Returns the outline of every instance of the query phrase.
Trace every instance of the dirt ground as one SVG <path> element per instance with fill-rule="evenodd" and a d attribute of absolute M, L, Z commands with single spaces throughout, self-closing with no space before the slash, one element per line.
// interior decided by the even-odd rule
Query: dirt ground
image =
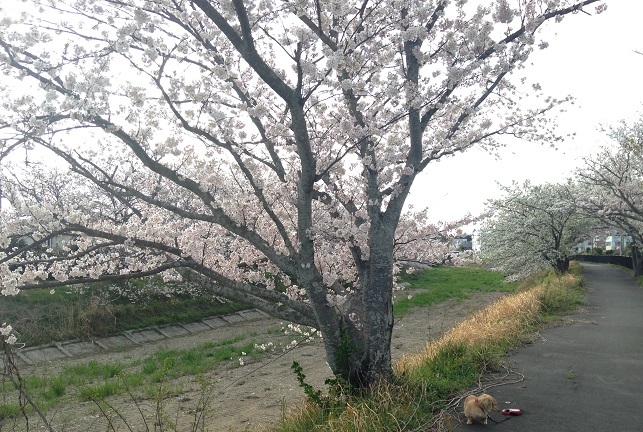
<path fill-rule="evenodd" d="M 293 361 L 300 363 L 309 383 L 316 388 L 324 388 L 324 380 L 333 376 L 324 360 L 322 341 L 317 340 L 300 346 L 283 354 L 280 350 L 255 362 L 249 361 L 242 366 L 236 363 L 212 372 L 203 380 L 210 386 L 205 390 L 203 382 L 188 378 L 167 382 L 164 390 L 172 392 L 173 396 L 163 401 L 160 411 L 164 413 L 165 419 L 155 419 L 157 401 L 151 398 L 135 404 L 130 396 L 109 397 L 109 404 L 118 410 L 119 415 L 105 407 L 106 417 L 92 401 L 52 409 L 47 415 L 56 431 L 82 431 L 121 430 L 168 430 L 167 425 L 176 424 L 179 431 L 192 430 L 195 422 L 202 420 L 204 427 L 193 430 L 221 431 L 263 431 L 280 420 L 281 414 L 297 408 L 303 401 L 304 395 L 291 368 Z M 463 301 L 451 300 L 441 304 L 419 309 L 396 322 L 392 345 L 392 355 L 395 360 L 403 355 L 411 355 L 422 349 L 427 342 L 438 337 L 471 314 L 501 297 L 504 293 L 478 293 Z M 41 374 L 54 373 L 66 364 L 84 363 L 94 358 L 100 362 L 117 361 L 127 362 L 153 353 L 162 348 L 188 348 L 204 342 L 228 338 L 241 334 L 251 335 L 254 340 L 287 344 L 293 337 L 279 335 L 274 331 L 284 325 L 280 321 L 268 318 L 255 321 L 236 324 L 214 330 L 144 345 L 124 351 L 50 362 L 23 372 Z M 0 424 L 0 430 L 24 430 L 24 424 Z M 43 424 L 32 417 L 29 430 L 44 430 Z M 122 421 L 121 416 L 127 420 L 127 425 Z"/>

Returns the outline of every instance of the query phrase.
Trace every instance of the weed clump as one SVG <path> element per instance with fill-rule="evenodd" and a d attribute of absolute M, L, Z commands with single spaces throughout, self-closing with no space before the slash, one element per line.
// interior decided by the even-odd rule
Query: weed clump
<path fill-rule="evenodd" d="M 584 291 L 582 282 L 577 275 L 568 273 L 553 279 L 550 275 L 543 282 L 544 287 L 540 298 L 542 311 L 546 319 L 550 319 L 560 314 L 570 312 L 584 304 Z"/>

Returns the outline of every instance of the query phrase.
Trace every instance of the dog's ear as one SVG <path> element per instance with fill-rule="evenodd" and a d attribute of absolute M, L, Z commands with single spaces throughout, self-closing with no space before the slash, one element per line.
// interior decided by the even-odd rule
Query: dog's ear
<path fill-rule="evenodd" d="M 485 412 L 489 411 L 491 409 L 491 405 L 492 405 L 491 401 L 489 398 L 485 397 L 486 398 L 482 399 L 481 404 Z"/>
<path fill-rule="evenodd" d="M 491 411 L 493 408 L 494 402 L 493 398 L 487 395 L 483 395 L 486 396 L 480 399 L 480 403 L 485 411 Z"/>

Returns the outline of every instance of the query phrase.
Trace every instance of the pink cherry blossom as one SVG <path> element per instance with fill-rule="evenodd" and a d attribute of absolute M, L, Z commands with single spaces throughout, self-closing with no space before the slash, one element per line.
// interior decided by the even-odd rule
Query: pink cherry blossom
<path fill-rule="evenodd" d="M 551 143 L 561 140 L 543 113 L 567 101 L 540 97 L 541 104 L 522 108 L 510 75 L 527 60 L 540 40 L 538 29 L 548 21 L 579 10 L 598 0 L 499 0 L 477 8 L 462 1 L 314 1 L 234 0 L 222 2 L 190 1 L 28 0 L 11 6 L 0 23 L 0 68 L 4 74 L 0 112 L 3 209 L 2 234 L 34 240 L 27 248 L 16 247 L 7 239 L 1 240 L 0 279 L 4 295 L 37 286 L 160 275 L 168 281 L 178 279 L 218 296 L 248 303 L 272 315 L 323 331 L 328 365 L 353 385 L 367 385 L 380 377 L 391 378 L 392 295 L 399 266 L 437 264 L 446 258 L 448 240 L 458 224 L 429 225 L 421 212 L 406 211 L 405 202 L 416 177 L 442 159 L 476 146 L 493 149 L 504 134 Z M 347 336 L 355 348 L 349 363 L 336 361 Z"/>

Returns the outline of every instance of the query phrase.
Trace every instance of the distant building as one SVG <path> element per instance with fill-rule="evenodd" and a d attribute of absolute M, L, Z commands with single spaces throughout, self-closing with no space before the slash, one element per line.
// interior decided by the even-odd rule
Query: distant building
<path fill-rule="evenodd" d="M 69 246 L 76 239 L 75 235 L 62 234 L 54 236 L 48 239 L 42 244 L 41 249 L 50 249 L 56 252 L 66 250 Z M 10 242 L 9 249 L 26 247 L 36 243 L 33 234 L 27 234 L 23 235 L 18 235 L 10 236 Z"/>
<path fill-rule="evenodd" d="M 575 253 L 592 253 L 599 249 L 610 254 L 623 255 L 627 253 L 633 241 L 632 236 L 617 233 L 605 236 L 596 235 L 589 239 L 577 244 L 574 248 Z"/>
<path fill-rule="evenodd" d="M 596 235 L 592 238 L 577 244 L 573 250 L 577 253 L 581 253 L 592 252 L 598 248 L 604 249 L 605 243 L 604 237 Z"/>
<path fill-rule="evenodd" d="M 632 237 L 625 235 L 617 235 L 619 234 L 606 237 L 604 245 L 605 245 L 605 251 L 613 251 L 614 254 L 619 254 L 624 253 L 632 242 Z"/>
<path fill-rule="evenodd" d="M 451 243 L 455 251 L 473 250 L 473 245 L 472 236 L 468 235 L 467 236 L 454 238 Z"/>

